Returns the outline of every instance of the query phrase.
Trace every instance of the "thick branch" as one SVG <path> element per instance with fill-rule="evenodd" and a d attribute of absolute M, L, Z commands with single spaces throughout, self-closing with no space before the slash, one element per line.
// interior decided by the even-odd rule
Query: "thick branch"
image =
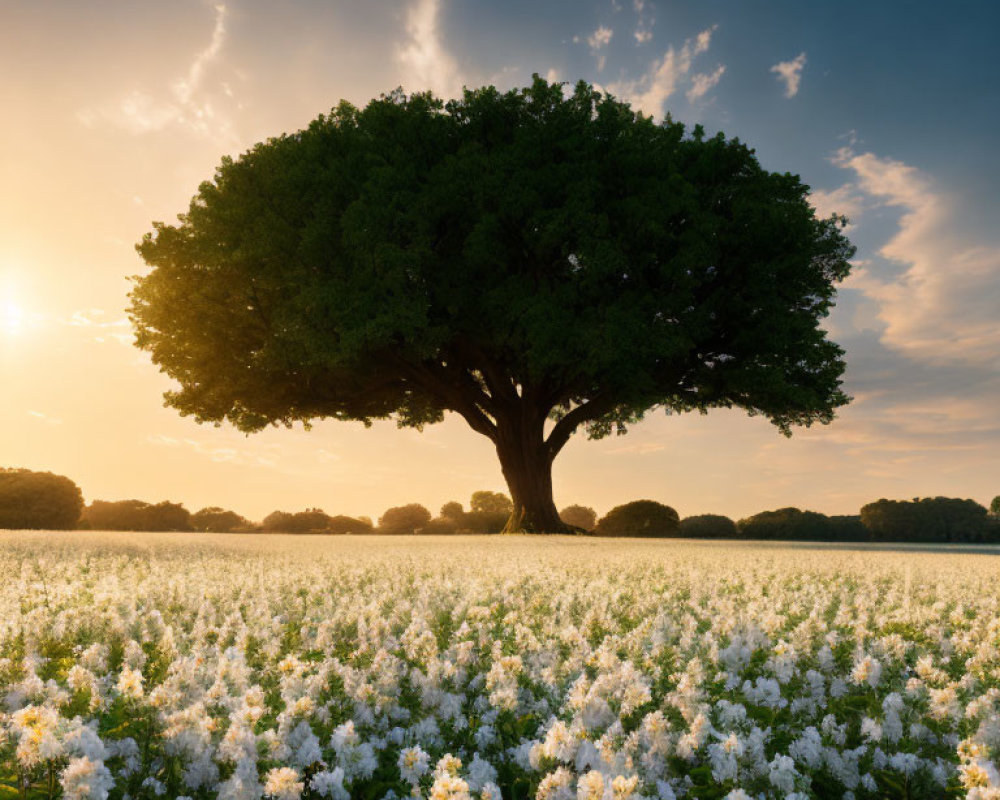
<path fill-rule="evenodd" d="M 519 400 L 514 383 L 508 374 L 490 358 L 477 346 L 466 342 L 459 346 L 459 355 L 469 368 L 477 370 L 483 378 L 489 391 L 491 397 L 499 406 L 515 407 Z"/>
<path fill-rule="evenodd" d="M 554 458 L 579 426 L 586 422 L 595 420 L 614 409 L 616 403 L 610 395 L 604 395 L 596 394 L 593 398 L 574 408 L 561 418 L 550 433 L 546 440 L 546 444 L 550 458 Z"/>
<path fill-rule="evenodd" d="M 467 396 L 468 386 L 464 388 L 443 377 L 428 365 L 411 363 L 399 355 L 394 355 L 393 359 L 406 375 L 416 384 L 429 394 L 439 399 L 443 406 L 460 414 L 472 429 L 495 441 L 497 433 L 496 425 L 487 417 L 480 405 L 488 408 L 490 404 L 489 398 L 476 387 L 474 391 L 478 397 Z"/>

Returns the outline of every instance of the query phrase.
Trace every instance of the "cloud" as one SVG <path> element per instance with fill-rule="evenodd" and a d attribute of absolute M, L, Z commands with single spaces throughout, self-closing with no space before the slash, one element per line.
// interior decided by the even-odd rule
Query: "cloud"
<path fill-rule="evenodd" d="M 602 71 L 605 65 L 606 59 L 606 55 L 599 52 L 610 43 L 613 35 L 613 29 L 604 26 L 600 26 L 586 39 L 592 54 L 598 55 L 598 71 Z"/>
<path fill-rule="evenodd" d="M 837 165 L 854 173 L 856 187 L 881 205 L 902 211 L 896 234 L 878 251 L 887 264 L 874 264 L 858 269 L 845 285 L 861 291 L 879 305 L 878 318 L 885 324 L 882 343 L 911 357 L 940 363 L 957 362 L 976 363 L 1000 371 L 1000 327 L 996 322 L 1000 298 L 1000 243 L 995 234 L 970 234 L 963 226 L 958 200 L 940 191 L 926 175 L 903 162 L 842 148 L 833 160 Z"/>
<path fill-rule="evenodd" d="M 53 417 L 35 410 L 30 410 L 26 413 L 33 418 L 50 425 L 59 425 L 63 424 L 63 420 L 59 418 Z"/>
<path fill-rule="evenodd" d="M 91 339 L 96 342 L 103 343 L 109 338 L 123 345 L 131 345 L 134 339 L 129 320 L 125 317 L 113 319 L 102 319 L 105 315 L 105 310 L 94 308 L 74 311 L 69 318 L 58 320 L 62 324 L 70 327 L 87 329 L 93 332 Z"/>
<path fill-rule="evenodd" d="M 644 0 L 633 0 L 633 6 L 637 14 L 638 18 L 634 35 L 637 44 L 641 45 L 650 42 L 653 36 L 652 30 L 655 20 L 652 14 L 649 10 L 649 4 Z"/>
<path fill-rule="evenodd" d="M 716 26 L 712 26 L 691 39 L 686 40 L 680 51 L 676 51 L 671 45 L 661 59 L 654 61 L 649 70 L 636 81 L 626 81 L 610 84 L 608 88 L 614 94 L 626 100 L 635 108 L 651 116 L 655 116 L 662 113 L 664 103 L 676 90 L 678 83 L 686 78 L 690 71 L 694 58 L 708 50 Z"/>
<path fill-rule="evenodd" d="M 189 68 L 188 75 L 176 82 L 172 88 L 175 95 L 183 105 L 192 102 L 195 93 L 202 81 L 206 67 L 217 58 L 222 49 L 226 32 L 225 24 L 226 12 L 226 5 L 219 4 L 215 6 L 216 18 L 210 43 L 195 59 Z M 232 93 L 227 84 L 223 84 L 225 90 L 230 94 Z"/>
<path fill-rule="evenodd" d="M 685 95 L 690 103 L 702 97 L 709 91 L 716 86 L 723 75 L 726 69 L 724 65 L 719 65 L 712 73 L 700 73 L 693 76 L 692 81 L 692 86 Z"/>
<path fill-rule="evenodd" d="M 856 222 L 865 208 L 865 199 L 857 186 L 852 183 L 848 183 L 832 190 L 812 190 L 808 199 L 816 211 L 818 217 L 824 219 L 834 214 L 838 214 L 848 217 L 852 222 Z"/>
<path fill-rule="evenodd" d="M 458 66 L 443 44 L 439 26 L 440 20 L 441 0 L 416 0 L 407 12 L 406 30 L 409 40 L 397 48 L 396 58 L 406 73 L 405 84 L 410 91 L 432 91 L 439 96 L 448 99 L 460 96 L 463 86 L 458 77 Z"/>
<path fill-rule="evenodd" d="M 138 89 L 130 90 L 114 102 L 94 108 L 84 108 L 77 113 L 78 120 L 87 127 L 96 127 L 103 122 L 135 135 L 154 133 L 170 127 L 177 127 L 195 135 L 231 145 L 239 143 L 232 121 L 202 88 L 206 72 L 213 62 L 217 61 L 225 43 L 227 7 L 221 3 L 213 7 L 215 18 L 210 43 L 198 53 L 185 74 L 172 83 L 166 98 Z M 224 97 L 232 101 L 233 93 L 228 84 L 222 83 Z"/>
<path fill-rule="evenodd" d="M 613 36 L 613 29 L 603 26 L 599 26 L 587 40 L 592 52 L 596 53 L 598 51 L 609 44 Z"/>
<path fill-rule="evenodd" d="M 776 73 L 785 86 L 785 97 L 792 98 L 798 93 L 802 71 L 806 63 L 806 53 L 802 52 L 795 59 L 785 62 L 781 62 L 771 67 L 770 71 Z"/>
<path fill-rule="evenodd" d="M 146 437 L 145 442 L 158 447 L 165 447 L 173 449 L 188 449 L 216 463 L 226 463 L 244 466 L 262 467 L 271 468 L 278 466 L 277 459 L 267 454 L 262 455 L 249 448 L 240 448 L 229 446 L 222 446 L 190 438 L 179 439 L 161 434 L 151 434 Z"/>

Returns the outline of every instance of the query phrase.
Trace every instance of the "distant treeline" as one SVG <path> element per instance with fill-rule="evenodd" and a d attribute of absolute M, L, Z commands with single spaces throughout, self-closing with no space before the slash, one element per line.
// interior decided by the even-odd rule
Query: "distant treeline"
<path fill-rule="evenodd" d="M 192 513 L 176 502 L 149 503 L 137 500 L 84 502 L 80 490 L 71 479 L 47 472 L 0 468 L 0 529 L 80 529 L 136 531 L 185 531 L 231 533 L 285 533 L 331 535 L 360 534 L 409 535 L 495 533 L 502 531 L 513 508 L 510 498 L 500 492 L 478 491 L 470 498 L 469 511 L 456 501 L 445 503 L 436 516 L 417 503 L 387 509 L 375 524 L 369 517 L 331 516 L 316 507 L 298 512 L 274 511 L 257 524 L 230 510 L 211 506 Z M 673 508 L 652 500 L 637 500 L 612 509 L 600 519 L 592 508 L 575 504 L 560 511 L 563 521 L 578 528 L 581 534 L 598 536 L 856 542 L 935 542 L 1000 543 L 1000 496 L 993 499 L 989 510 L 972 500 L 938 497 L 901 501 L 881 499 L 863 506 L 858 515 L 832 516 L 790 507 L 764 512 L 736 521 L 721 515 L 707 514 L 681 518 Z"/>

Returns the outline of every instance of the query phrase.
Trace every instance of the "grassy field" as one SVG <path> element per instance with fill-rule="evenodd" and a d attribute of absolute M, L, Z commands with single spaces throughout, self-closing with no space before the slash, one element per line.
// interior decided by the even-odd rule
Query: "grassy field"
<path fill-rule="evenodd" d="M 0 796 L 99 798 L 380 798 L 594 800 L 653 798 L 1000 798 L 1000 561 L 986 548 L 907 548 L 540 537 L 327 537 L 41 532 L 0 534 Z"/>

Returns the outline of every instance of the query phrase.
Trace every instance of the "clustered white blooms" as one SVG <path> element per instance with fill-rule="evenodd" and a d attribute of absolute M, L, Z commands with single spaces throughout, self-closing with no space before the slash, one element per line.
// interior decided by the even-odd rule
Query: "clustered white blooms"
<path fill-rule="evenodd" d="M 376 800 L 676 800 L 701 797 L 747 800 L 881 797 L 1000 799 L 1000 570 L 989 556 L 960 555 L 515 537 L 423 539 L 331 538 L 7 533 L 0 543 L 0 781 L 28 796 L 89 799 L 286 800 L 372 798 Z"/>

